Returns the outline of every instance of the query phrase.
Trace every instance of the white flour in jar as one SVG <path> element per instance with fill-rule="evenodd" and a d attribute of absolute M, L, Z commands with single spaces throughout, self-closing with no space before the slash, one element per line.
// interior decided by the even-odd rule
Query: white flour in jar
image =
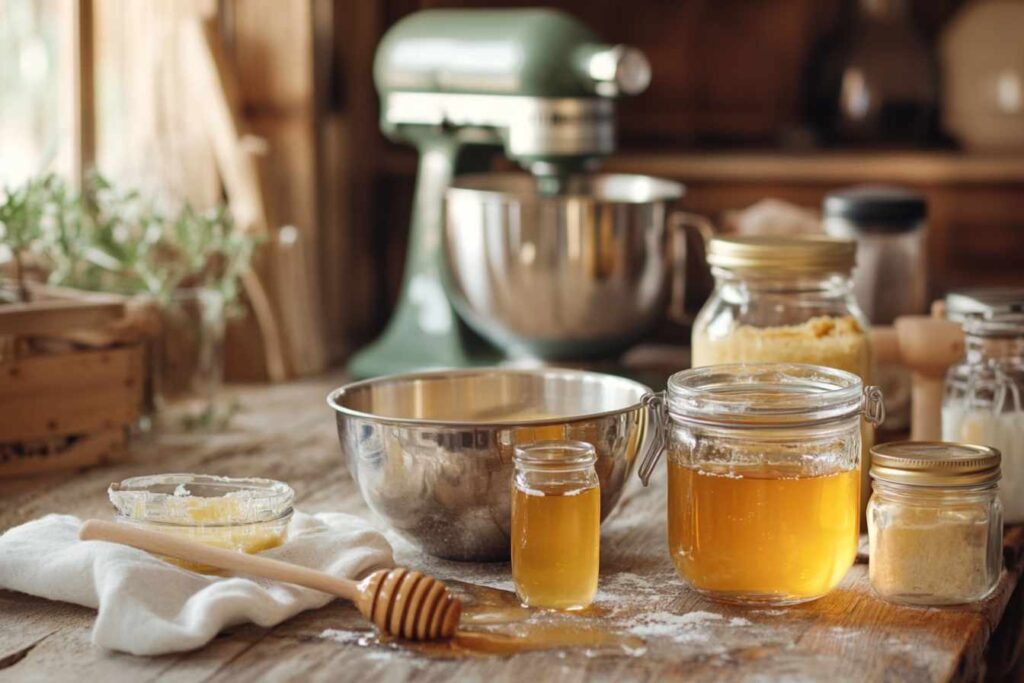
<path fill-rule="evenodd" d="M 942 411 L 942 440 L 989 446 L 998 449 L 1002 455 L 1001 467 L 1002 475 L 999 486 L 999 494 L 1004 510 L 1004 518 L 1007 523 L 1024 523 L 1024 412 L 1007 412 L 996 414 L 989 410 L 969 410 L 962 407 L 946 405 Z"/>

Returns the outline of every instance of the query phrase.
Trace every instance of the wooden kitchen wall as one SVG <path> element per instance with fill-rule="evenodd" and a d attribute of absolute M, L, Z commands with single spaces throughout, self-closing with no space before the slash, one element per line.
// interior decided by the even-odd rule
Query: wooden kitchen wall
<path fill-rule="evenodd" d="M 200 106 L 181 92 L 172 27 L 179 18 L 196 14 L 215 17 L 240 79 L 246 123 L 268 143 L 261 161 L 268 207 L 274 225 L 295 224 L 306 240 L 309 273 L 317 281 L 329 360 L 337 361 L 377 332 L 388 317 L 400 284 L 416 159 L 411 149 L 388 142 L 379 134 L 377 98 L 371 72 L 375 47 L 387 27 L 410 12 L 429 7 L 537 5 L 536 0 L 195 0 L 93 0 L 97 17 L 99 152 L 100 167 L 118 177 L 155 180 L 201 204 L 217 201 L 223 192 L 197 116 Z M 828 189 L 865 180 L 908 183 L 927 192 L 934 210 L 930 248 L 935 294 L 952 285 L 1017 282 L 1023 269 L 1021 198 L 1024 194 L 1024 166 L 1014 158 L 986 162 L 951 151 L 919 155 L 881 151 L 867 157 L 834 152 L 822 154 L 792 151 L 801 137 L 803 74 L 815 45 L 842 20 L 841 0 L 636 0 L 627 3 L 560 0 L 546 4 L 567 10 L 592 26 L 605 40 L 640 46 L 652 62 L 654 78 L 650 91 L 619 103 L 621 154 L 608 161 L 609 168 L 676 177 L 690 186 L 686 207 L 715 216 L 771 195 L 814 206 Z M 911 7 L 922 32 L 933 38 L 962 0 L 916 0 Z M 243 377 L 256 360 L 239 356 L 234 374 Z M 872 173 L 863 172 L 870 157 Z"/>
<path fill-rule="evenodd" d="M 650 89 L 621 109 L 621 141 L 625 146 L 674 144 L 755 142 L 776 143 L 800 122 L 801 82 L 808 57 L 816 41 L 833 30 L 842 16 L 842 0 L 635 0 L 631 2 L 597 2 L 585 0 L 557 0 L 541 3 L 531 0 L 389 0 L 382 2 L 386 25 L 416 9 L 438 7 L 536 6 L 540 4 L 564 9 L 585 22 L 607 41 L 632 44 L 644 50 L 652 65 L 654 77 Z M 961 2 L 957 0 L 917 0 L 911 8 L 924 33 L 931 36 Z"/>
<path fill-rule="evenodd" d="M 862 182 L 884 182 L 908 185 L 927 193 L 932 210 L 929 252 L 933 296 L 955 286 L 1024 283 L 1024 158 L 976 159 L 951 149 L 847 152 L 807 150 L 803 124 L 802 78 L 815 46 L 833 31 L 851 5 L 840 0 L 637 0 L 627 3 L 560 0 L 543 4 L 567 10 L 592 26 L 606 41 L 631 43 L 641 48 L 651 60 L 654 76 L 651 88 L 641 96 L 623 101 L 618 106 L 621 154 L 608 161 L 607 168 L 674 177 L 688 184 L 687 207 L 715 217 L 771 195 L 816 208 L 829 189 Z M 355 341 L 368 338 L 386 321 L 400 283 L 416 159 L 411 149 L 386 142 L 378 133 L 377 102 L 369 70 L 376 41 L 387 26 L 415 10 L 437 7 L 537 6 L 529 0 L 359 0 L 335 16 L 337 89 L 330 103 L 347 127 L 349 145 L 341 162 L 349 175 L 346 240 L 355 251 L 349 257 L 350 312 L 345 327 Z M 917 0 L 909 4 L 920 31 L 932 41 L 963 0 Z"/>

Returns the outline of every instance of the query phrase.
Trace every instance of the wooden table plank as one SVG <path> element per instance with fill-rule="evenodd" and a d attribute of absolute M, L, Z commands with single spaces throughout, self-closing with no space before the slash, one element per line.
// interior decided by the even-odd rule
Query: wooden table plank
<path fill-rule="evenodd" d="M 994 653 L 1005 658 L 1021 643 L 1021 594 L 1014 596 L 1024 559 L 1024 528 L 1007 533 L 1009 567 L 996 593 L 982 604 L 950 609 L 925 609 L 893 606 L 871 597 L 865 564 L 855 565 L 835 592 L 814 603 L 783 609 L 749 609 L 715 604 L 682 587 L 665 549 L 664 476 L 648 490 L 631 481 L 617 512 L 602 528 L 602 571 L 598 598 L 611 628 L 647 630 L 648 651 L 643 657 L 588 657 L 582 653 L 527 653 L 510 658 L 440 661 L 380 646 L 364 647 L 356 642 L 370 631 L 352 607 L 338 603 L 301 615 L 273 629 L 239 626 L 197 652 L 145 659 L 101 651 L 90 644 L 92 610 L 0 591 L 0 681 L 102 680 L 106 681 L 337 680 L 432 681 L 470 680 L 505 681 L 662 680 L 680 678 L 697 681 L 792 680 L 836 680 L 963 681 L 980 679 L 986 672 L 986 646 L 995 631 Z M 248 389 L 238 395 L 244 407 L 228 432 L 214 436 L 174 435 L 136 446 L 133 461 L 75 474 L 0 482 L 0 530 L 53 511 L 105 518 L 111 511 L 104 492 L 110 481 L 138 474 L 166 471 L 193 471 L 242 476 L 265 476 L 289 481 L 297 491 L 298 507 L 306 511 L 339 510 L 370 515 L 342 464 L 331 415 L 322 397 L 342 379 L 335 377 L 268 388 Z M 457 563 L 426 557 L 389 531 L 398 561 L 444 576 L 509 589 L 509 565 Z M 689 613 L 691 622 L 673 626 L 670 619 Z M 997 631 L 1005 612 L 1009 623 Z"/>

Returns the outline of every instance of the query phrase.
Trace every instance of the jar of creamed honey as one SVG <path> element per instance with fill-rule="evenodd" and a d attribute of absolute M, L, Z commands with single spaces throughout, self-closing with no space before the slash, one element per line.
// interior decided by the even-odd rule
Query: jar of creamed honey
<path fill-rule="evenodd" d="M 855 560 L 859 531 L 859 469 L 861 453 L 861 415 L 873 423 L 881 422 L 884 412 L 878 387 L 865 387 L 854 373 L 815 365 L 778 363 L 709 366 L 677 373 L 670 378 L 666 395 L 651 395 L 646 402 L 656 409 L 668 459 L 668 544 L 677 572 L 692 588 L 715 599 L 743 604 L 786 605 L 817 599 L 835 587 Z M 647 483 L 657 458 L 653 456 L 641 463 L 640 477 Z"/>
<path fill-rule="evenodd" d="M 595 468 L 596 454 L 592 444 L 575 441 L 543 441 L 516 448 L 514 458 L 515 470 L 512 499 L 511 550 L 512 575 L 519 598 L 528 606 L 566 610 L 581 609 L 590 604 L 596 594 L 599 568 L 600 526 L 600 484 Z"/>

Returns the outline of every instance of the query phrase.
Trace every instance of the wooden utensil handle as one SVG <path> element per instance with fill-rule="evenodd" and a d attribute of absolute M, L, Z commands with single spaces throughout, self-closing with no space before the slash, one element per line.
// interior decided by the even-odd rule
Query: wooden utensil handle
<path fill-rule="evenodd" d="M 99 520 L 87 520 L 82 524 L 79 534 L 80 540 L 98 540 L 116 543 L 167 556 L 211 566 L 230 571 L 299 585 L 331 594 L 356 602 L 361 593 L 357 582 L 332 576 L 325 573 L 273 559 L 208 546 L 161 532 L 151 531 L 127 524 L 122 524 Z"/>

